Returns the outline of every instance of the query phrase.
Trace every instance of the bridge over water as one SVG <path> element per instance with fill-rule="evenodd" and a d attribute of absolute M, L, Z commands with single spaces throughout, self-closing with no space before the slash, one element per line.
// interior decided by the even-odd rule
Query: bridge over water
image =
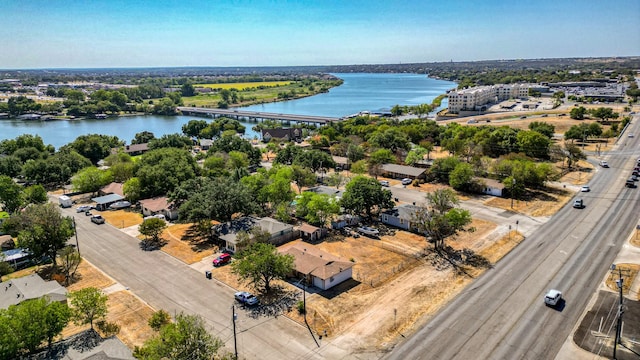
<path fill-rule="evenodd" d="M 265 112 L 246 111 L 238 109 L 215 109 L 192 107 L 178 107 L 177 109 L 186 115 L 212 117 L 215 118 L 223 116 L 239 120 L 243 118 L 251 120 L 266 120 L 289 121 L 305 123 L 310 123 L 323 125 L 328 123 L 341 121 L 344 118 L 305 115 L 269 113 Z"/>

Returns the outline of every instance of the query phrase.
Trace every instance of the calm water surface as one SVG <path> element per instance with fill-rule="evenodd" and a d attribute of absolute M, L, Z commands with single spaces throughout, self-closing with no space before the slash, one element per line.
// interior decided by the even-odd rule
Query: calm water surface
<path fill-rule="evenodd" d="M 414 105 L 431 102 L 437 96 L 456 86 L 454 82 L 430 79 L 424 75 L 410 74 L 333 74 L 345 80 L 342 86 L 332 89 L 327 93 L 292 101 L 256 105 L 243 108 L 252 111 L 341 117 L 366 110 L 371 111 L 387 110 L 396 105 Z M 94 133 L 117 136 L 128 143 L 132 140 L 137 132 L 152 131 L 156 137 L 173 133 L 180 133 L 182 125 L 193 119 L 193 116 L 168 116 L 142 115 L 113 118 L 102 120 L 60 120 L 43 122 L 39 121 L 0 120 L 0 139 L 12 139 L 22 134 L 40 135 L 46 144 L 52 144 L 57 148 L 71 142 L 81 135 Z M 245 135 L 248 139 L 259 135 L 250 129 L 256 124 L 243 122 L 247 129 Z"/>

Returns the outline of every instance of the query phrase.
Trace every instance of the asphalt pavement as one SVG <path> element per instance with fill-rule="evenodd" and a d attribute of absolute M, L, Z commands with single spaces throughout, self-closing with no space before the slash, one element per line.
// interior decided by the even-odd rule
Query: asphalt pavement
<path fill-rule="evenodd" d="M 398 345 L 386 358 L 391 359 L 554 359 L 574 327 L 629 234 L 636 226 L 640 209 L 640 191 L 624 187 L 624 183 L 640 153 L 637 138 L 624 138 L 614 151 L 610 152 L 605 158 L 612 166 L 608 169 L 599 169 L 590 182 L 592 192 L 580 194 L 587 206 L 583 209 L 575 209 L 568 204 L 490 270 L 486 272 L 412 336 Z M 555 309 L 544 306 L 543 296 L 550 287 L 563 291 L 565 300 L 562 307 Z M 637 133 L 640 129 L 637 118 L 629 131 Z"/>

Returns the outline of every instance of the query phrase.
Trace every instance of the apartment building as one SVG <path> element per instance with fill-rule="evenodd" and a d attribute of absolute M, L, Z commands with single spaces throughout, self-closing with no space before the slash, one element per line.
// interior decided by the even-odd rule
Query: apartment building
<path fill-rule="evenodd" d="M 510 99 L 524 99 L 528 98 L 529 90 L 531 88 L 538 90 L 544 88 L 537 84 L 500 84 L 496 85 L 475 87 L 461 90 L 455 90 L 448 93 L 448 112 L 456 114 L 462 111 L 482 111 L 486 110 L 486 104 L 493 103 Z"/>

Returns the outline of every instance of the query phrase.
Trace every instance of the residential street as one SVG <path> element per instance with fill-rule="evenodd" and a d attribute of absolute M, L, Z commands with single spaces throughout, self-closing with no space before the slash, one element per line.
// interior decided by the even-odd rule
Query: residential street
<path fill-rule="evenodd" d="M 386 358 L 393 359 L 554 359 L 614 260 L 623 243 L 638 222 L 640 191 L 623 187 L 639 154 L 637 138 L 627 138 L 625 134 L 617 148 L 606 159 L 612 168 L 599 170 L 589 183 L 593 191 L 579 195 L 585 200 L 586 209 L 575 209 L 568 204 L 496 265 L 494 269 L 486 272 L 469 288 L 458 296 L 415 334 L 395 348 Z M 543 305 L 543 296 L 550 287 L 561 290 L 566 303 L 556 310 Z M 637 133 L 640 128 L 637 117 L 629 131 Z"/>
<path fill-rule="evenodd" d="M 233 290 L 227 286 L 215 280 L 207 280 L 203 274 L 161 251 L 144 251 L 140 249 L 138 240 L 107 224 L 97 225 L 90 222 L 90 218 L 81 213 L 77 214 L 74 208 L 63 209 L 63 213 L 75 217 L 78 231 L 80 253 L 83 257 L 156 309 L 163 309 L 172 314 L 179 312 L 201 315 L 210 327 L 211 333 L 219 337 L 226 343 L 229 350 L 233 351 L 232 312 L 231 306 L 234 305 Z M 348 353 L 320 340 L 320 349 L 316 344 L 307 329 L 283 316 L 252 318 L 235 302 L 238 318 L 236 324 L 239 357 L 249 359 L 311 359 L 342 358 Z"/>

